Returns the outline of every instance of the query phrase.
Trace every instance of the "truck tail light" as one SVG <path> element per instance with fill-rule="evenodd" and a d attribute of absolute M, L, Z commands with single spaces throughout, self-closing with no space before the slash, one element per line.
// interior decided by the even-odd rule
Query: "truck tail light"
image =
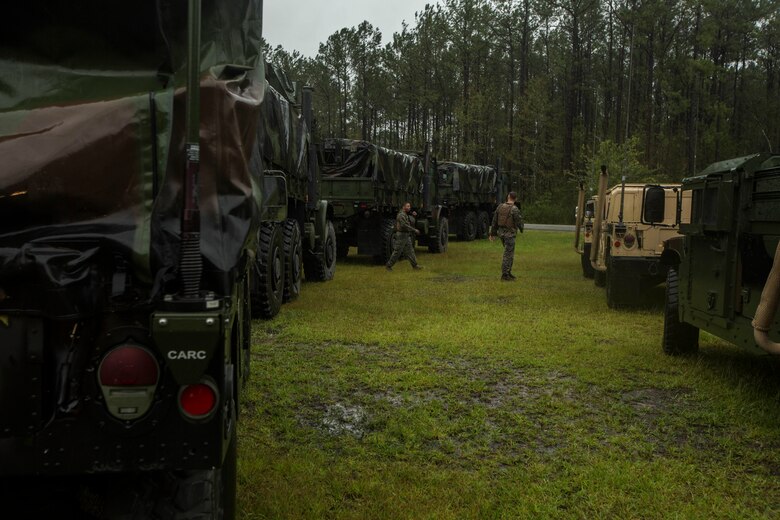
<path fill-rule="evenodd" d="M 636 241 L 636 240 L 635 236 L 631 234 L 627 234 L 624 238 L 624 241 L 625 247 L 629 248 L 633 247 Z"/>
<path fill-rule="evenodd" d="M 218 402 L 218 392 L 215 386 L 211 382 L 203 381 L 197 384 L 189 385 L 182 387 L 179 393 L 179 405 L 182 412 L 186 417 L 196 420 L 208 418 L 216 409 Z"/>
<path fill-rule="evenodd" d="M 615 241 L 613 245 L 614 245 L 615 248 L 619 248 L 621 246 L 621 242 L 619 241 Z"/>
<path fill-rule="evenodd" d="M 139 418 L 145 414 L 151 406 L 156 388 L 159 380 L 160 369 L 156 359 L 152 353 L 142 346 L 130 344 L 123 344 L 112 349 L 105 355 L 100 364 L 98 371 L 99 384 L 109 412 L 115 417 L 124 420 L 131 420 Z"/>

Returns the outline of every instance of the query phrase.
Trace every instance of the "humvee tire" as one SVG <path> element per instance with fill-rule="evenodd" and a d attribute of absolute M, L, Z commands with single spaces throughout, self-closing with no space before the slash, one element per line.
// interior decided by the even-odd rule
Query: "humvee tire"
<path fill-rule="evenodd" d="M 595 270 L 590 262 L 591 244 L 585 244 L 583 247 L 583 253 L 579 256 L 581 256 L 581 262 L 583 274 L 584 277 L 590 279 L 594 278 Z"/>
<path fill-rule="evenodd" d="M 448 246 L 449 234 L 448 219 L 444 217 L 440 218 L 438 231 L 436 237 L 431 238 L 431 241 L 428 247 L 431 253 L 443 253 L 447 251 Z"/>
<path fill-rule="evenodd" d="M 335 228 L 329 219 L 326 225 L 325 235 L 323 239 L 323 245 L 321 254 L 310 254 L 304 255 L 304 267 L 306 279 L 312 281 L 327 281 L 332 279 L 335 273 L 337 254 L 337 249 Z"/>
<path fill-rule="evenodd" d="M 251 302 L 252 317 L 269 319 L 275 316 L 280 310 L 283 298 L 285 277 L 284 268 L 285 267 L 283 237 L 280 227 L 273 223 L 266 222 L 261 225 L 259 233 L 259 240 L 257 256 L 255 263 L 255 268 Z"/>
<path fill-rule="evenodd" d="M 662 343 L 663 351 L 669 355 L 690 355 L 698 352 L 698 346 L 699 329 L 687 323 L 680 322 L 678 310 L 679 306 L 679 293 L 678 276 L 676 268 L 670 266 L 667 271 L 666 296 L 664 312 L 664 327 Z"/>
<path fill-rule="evenodd" d="M 491 224 L 490 219 L 488 212 L 484 211 L 479 211 L 477 219 L 477 239 L 484 239 L 488 238 L 489 229 Z"/>
<path fill-rule="evenodd" d="M 293 219 L 287 219 L 284 224 L 283 236 L 284 240 L 285 272 L 283 302 L 288 302 L 293 300 L 300 296 L 303 265 L 302 236 L 298 222 Z"/>
<path fill-rule="evenodd" d="M 477 233 L 477 218 L 476 214 L 472 211 L 468 211 L 465 216 L 460 229 L 461 234 L 460 238 L 465 241 L 472 241 L 476 239 Z"/>

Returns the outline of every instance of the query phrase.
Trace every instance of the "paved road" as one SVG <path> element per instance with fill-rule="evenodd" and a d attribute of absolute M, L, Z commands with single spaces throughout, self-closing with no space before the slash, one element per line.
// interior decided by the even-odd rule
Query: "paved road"
<path fill-rule="evenodd" d="M 525 224 L 525 229 L 530 230 L 554 231 L 565 232 L 575 232 L 575 225 L 559 225 L 537 224 Z"/>

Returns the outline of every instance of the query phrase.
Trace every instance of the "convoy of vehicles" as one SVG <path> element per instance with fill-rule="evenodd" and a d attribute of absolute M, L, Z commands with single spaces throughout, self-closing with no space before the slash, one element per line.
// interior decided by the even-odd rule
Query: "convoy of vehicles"
<path fill-rule="evenodd" d="M 253 317 L 271 318 L 278 313 L 282 303 L 295 299 L 299 295 L 304 272 L 308 281 L 325 281 L 333 278 L 336 262 L 336 236 L 331 220 L 333 212 L 328 202 L 319 198 L 320 176 L 313 128 L 312 105 L 312 90 L 306 87 L 302 89 L 288 79 L 285 73 L 268 62 L 265 67 L 267 83 L 260 111 L 261 116 L 257 129 L 257 143 L 252 162 L 252 170 L 262 188 L 263 201 L 254 279 L 252 290 Z"/>
<path fill-rule="evenodd" d="M 691 212 L 683 216 L 680 228 L 682 236 L 667 239 L 663 259 L 668 268 L 664 322 L 663 349 L 667 354 L 688 354 L 697 351 L 699 330 L 703 330 L 754 352 L 780 353 L 780 325 L 776 317 L 780 294 L 780 176 L 780 154 L 757 154 L 712 164 L 697 176 L 683 180 L 682 192 L 693 203 Z"/>
<path fill-rule="evenodd" d="M 690 197 L 684 196 L 678 184 L 659 185 L 655 184 L 628 184 L 624 181 L 607 191 L 607 172 L 605 167 L 601 175 L 597 204 L 591 259 L 596 285 L 605 286 L 607 303 L 612 308 L 642 304 L 648 289 L 663 282 L 666 278 L 666 267 L 660 260 L 665 241 L 678 235 L 680 219 L 690 214 Z"/>

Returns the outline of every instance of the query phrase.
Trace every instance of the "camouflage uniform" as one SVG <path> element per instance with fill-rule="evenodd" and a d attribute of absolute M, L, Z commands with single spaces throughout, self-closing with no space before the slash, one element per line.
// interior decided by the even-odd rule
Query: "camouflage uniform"
<path fill-rule="evenodd" d="M 408 258 L 413 268 L 418 268 L 416 256 L 414 251 L 412 238 L 409 233 L 416 234 L 416 228 L 412 225 L 411 216 L 402 210 L 397 215 L 395 228 L 396 230 L 393 237 L 393 253 L 385 267 L 391 268 L 402 256 Z"/>
<path fill-rule="evenodd" d="M 514 278 L 511 272 L 513 264 L 516 236 L 519 228 L 522 233 L 523 225 L 522 217 L 519 210 L 516 205 L 507 203 L 501 203 L 494 213 L 491 226 L 490 235 L 497 236 L 501 239 L 504 246 L 504 252 L 502 262 L 502 278 Z"/>

